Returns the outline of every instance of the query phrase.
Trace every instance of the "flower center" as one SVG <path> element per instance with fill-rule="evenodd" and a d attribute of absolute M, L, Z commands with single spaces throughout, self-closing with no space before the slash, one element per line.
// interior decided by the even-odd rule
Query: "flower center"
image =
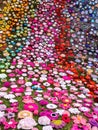
<path fill-rule="evenodd" d="M 54 117 L 57 115 L 54 113 L 51 115 Z"/>
<path fill-rule="evenodd" d="M 12 124 L 11 120 L 8 124 Z"/>
<path fill-rule="evenodd" d="M 33 108 L 34 107 L 30 105 L 29 108 Z"/>

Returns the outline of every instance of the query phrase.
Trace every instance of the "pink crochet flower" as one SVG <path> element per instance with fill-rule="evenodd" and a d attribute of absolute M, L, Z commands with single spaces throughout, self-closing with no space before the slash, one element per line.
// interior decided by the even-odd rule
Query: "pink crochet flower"
<path fill-rule="evenodd" d="M 24 107 L 25 110 L 28 110 L 34 112 L 36 110 L 38 110 L 38 105 L 34 103 L 28 103 L 30 104 L 25 104 Z"/>
<path fill-rule="evenodd" d="M 17 113 L 18 112 L 18 108 L 16 107 L 10 107 L 12 108 L 7 108 L 6 111 L 8 112 L 12 112 Z"/>
<path fill-rule="evenodd" d="M 12 90 L 10 91 L 17 93 L 23 93 L 24 92 L 24 88 L 12 88 Z"/>
<path fill-rule="evenodd" d="M 18 102 L 14 102 L 16 103 L 12 103 L 11 106 L 12 107 L 18 107 Z"/>
<path fill-rule="evenodd" d="M 61 93 L 59 92 L 54 92 L 53 95 L 55 97 L 60 97 L 61 95 Z"/>
<path fill-rule="evenodd" d="M 32 96 L 28 95 L 26 95 L 21 98 L 25 99 L 32 99 Z"/>
<path fill-rule="evenodd" d="M 5 121 L 3 122 L 4 128 L 5 130 L 14 129 L 16 128 L 17 122 L 13 119 L 12 118 L 9 122 Z"/>
<path fill-rule="evenodd" d="M 73 130 L 91 130 L 91 128 L 90 124 L 86 125 L 84 125 L 74 124 L 72 128 L 70 129 Z"/>
<path fill-rule="evenodd" d="M 63 79 L 66 80 L 71 80 L 71 77 L 67 76 L 63 76 Z"/>
<path fill-rule="evenodd" d="M 9 87 L 11 85 L 10 82 L 6 81 L 8 82 L 4 82 L 3 86 L 5 87 Z"/>
<path fill-rule="evenodd" d="M 11 73 L 7 75 L 12 78 L 13 77 L 15 77 L 15 74 L 14 73 Z"/>
<path fill-rule="evenodd" d="M 55 104 L 58 104 L 58 98 L 56 97 L 50 97 L 50 101 Z"/>
<path fill-rule="evenodd" d="M 46 98 L 46 99 L 50 97 L 50 93 L 46 92 L 43 93 L 44 98 Z"/>
<path fill-rule="evenodd" d="M 64 109 L 64 110 L 70 108 L 70 104 L 64 103 L 63 103 L 58 106 Z"/>
<path fill-rule="evenodd" d="M 87 122 L 85 118 L 84 118 L 80 115 L 76 115 L 78 116 L 73 116 L 72 118 L 74 123 L 77 124 L 81 124 L 86 125 L 86 121 Z"/>
<path fill-rule="evenodd" d="M 35 103 L 36 102 L 32 99 L 23 99 L 23 102 L 27 104 L 31 103 Z"/>

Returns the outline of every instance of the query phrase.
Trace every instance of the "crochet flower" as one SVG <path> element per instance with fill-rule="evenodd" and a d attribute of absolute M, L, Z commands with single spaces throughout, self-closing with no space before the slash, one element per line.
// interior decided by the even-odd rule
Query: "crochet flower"
<path fill-rule="evenodd" d="M 81 116 L 82 115 L 76 115 L 78 116 L 73 116 L 72 118 L 74 123 L 78 124 L 82 124 L 85 125 L 86 123 L 86 119 Z"/>
<path fill-rule="evenodd" d="M 32 96 L 28 95 L 26 95 L 21 98 L 25 99 L 32 99 Z"/>
<path fill-rule="evenodd" d="M 62 115 L 62 119 L 65 123 L 69 123 L 70 122 L 70 118 L 69 118 L 68 114 L 64 114 Z"/>
<path fill-rule="evenodd" d="M 68 104 L 72 103 L 70 102 L 72 101 L 68 98 L 66 96 L 63 100 L 62 98 L 62 102 Z"/>
<path fill-rule="evenodd" d="M 57 120 L 59 118 L 59 114 L 54 112 L 52 112 L 48 117 L 52 120 Z"/>
<path fill-rule="evenodd" d="M 40 111 L 40 116 L 47 116 L 50 120 L 54 120 L 58 119 L 59 116 L 58 113 L 56 113 L 51 110 L 45 110 L 41 112 Z"/>
<path fill-rule="evenodd" d="M 3 117 L 4 117 L 5 113 L 6 112 L 1 112 L 0 110 L 0 118 Z"/>
<path fill-rule="evenodd" d="M 4 73 L 1 73 L 0 76 L 1 79 L 3 79 L 7 77 L 8 76 Z"/>
<path fill-rule="evenodd" d="M 61 129 L 67 124 L 62 120 L 54 120 L 51 122 L 51 126 L 56 129 Z"/>
<path fill-rule="evenodd" d="M 9 102 L 12 103 L 18 102 L 18 100 L 14 99 L 10 99 Z"/>
<path fill-rule="evenodd" d="M 37 125 L 36 121 L 32 118 L 28 117 L 25 118 L 20 120 L 17 126 L 18 129 L 25 129 L 23 130 L 33 129 L 33 127 Z"/>
<path fill-rule="evenodd" d="M 28 97 L 27 99 L 23 99 L 22 103 L 23 101 L 25 104 L 34 103 L 35 101 L 34 100 L 30 98 L 30 100 Z"/>
<path fill-rule="evenodd" d="M 7 92 L 0 92 L 0 97 L 5 97 L 3 96 L 7 95 Z"/>
<path fill-rule="evenodd" d="M 93 108 L 94 111 L 97 115 L 98 113 L 98 106 L 97 106 Z"/>
<path fill-rule="evenodd" d="M 6 115 L 8 119 L 14 118 L 15 117 L 15 113 L 10 112 L 9 111 Z"/>
<path fill-rule="evenodd" d="M 76 108 L 71 108 L 69 109 L 70 113 L 75 114 L 79 114 L 81 112 Z"/>
<path fill-rule="evenodd" d="M 49 125 L 50 123 L 50 119 L 46 116 L 42 116 L 38 118 L 38 123 L 41 125 Z"/>
<path fill-rule="evenodd" d="M 7 108 L 6 111 L 8 112 L 12 112 L 17 113 L 18 112 L 18 108 L 16 107 L 10 107 L 12 108 Z"/>
<path fill-rule="evenodd" d="M 50 103 L 49 104 L 48 103 L 46 107 L 49 109 L 56 109 L 57 107 L 57 105 Z"/>
<path fill-rule="evenodd" d="M 0 91 L 5 92 L 9 89 L 5 87 L 2 87 L 1 86 Z"/>
<path fill-rule="evenodd" d="M 52 126 L 50 125 L 46 126 L 43 126 L 42 130 L 53 130 Z"/>
<path fill-rule="evenodd" d="M 2 104 L 0 104 L 0 111 L 2 111 L 6 110 L 6 105 Z"/>
<path fill-rule="evenodd" d="M 11 91 L 15 93 L 23 93 L 24 92 L 24 88 L 20 87 L 22 88 L 12 88 Z"/>
<path fill-rule="evenodd" d="M 5 123 L 6 119 L 3 115 L 3 117 L 0 117 L 0 124 L 3 124 L 4 121 Z"/>
<path fill-rule="evenodd" d="M 90 112 L 90 109 L 87 107 L 80 107 L 79 110 L 83 112 Z"/>
<path fill-rule="evenodd" d="M 90 122 L 91 126 L 95 126 L 98 127 L 98 123 L 94 118 L 90 118 L 92 119 L 89 119 L 89 124 Z"/>
<path fill-rule="evenodd" d="M 87 125 L 89 126 L 85 125 L 74 124 L 71 129 L 72 130 L 91 130 L 91 126 L 89 124 Z"/>
<path fill-rule="evenodd" d="M 9 122 L 5 121 L 3 122 L 4 128 L 5 130 L 14 129 L 16 128 L 17 122 L 13 119 L 12 118 Z"/>
<path fill-rule="evenodd" d="M 7 81 L 8 82 L 4 82 L 3 86 L 6 87 L 10 87 L 11 83 Z"/>
<path fill-rule="evenodd" d="M 15 98 L 15 95 L 13 94 L 8 94 L 3 97 L 6 99 L 11 99 Z"/>
<path fill-rule="evenodd" d="M 57 104 L 58 102 L 58 98 L 56 97 L 50 97 L 49 100 L 53 103 Z"/>
<path fill-rule="evenodd" d="M 25 104 L 24 107 L 24 109 L 32 112 L 36 110 L 38 110 L 38 105 L 34 103 L 28 103 L 30 104 Z"/>
<path fill-rule="evenodd" d="M 53 96 L 56 97 L 60 97 L 61 95 L 61 93 L 57 91 L 55 92 L 53 92 Z"/>
<path fill-rule="evenodd" d="M 27 110 L 23 110 L 18 113 L 18 118 L 19 118 L 22 119 L 20 118 L 31 117 L 32 119 L 33 115 L 32 112 L 31 112 Z"/>
<path fill-rule="evenodd" d="M 70 106 L 71 105 L 67 103 L 63 103 L 59 105 L 60 107 L 64 109 L 68 109 Z"/>
<path fill-rule="evenodd" d="M 48 104 L 48 101 L 46 100 L 41 100 L 39 103 L 43 106 Z"/>

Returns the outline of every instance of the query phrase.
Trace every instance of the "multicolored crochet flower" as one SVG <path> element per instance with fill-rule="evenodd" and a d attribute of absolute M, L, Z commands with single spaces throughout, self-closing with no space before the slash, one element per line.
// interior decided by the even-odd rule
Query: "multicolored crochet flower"
<path fill-rule="evenodd" d="M 51 122 L 51 126 L 56 129 L 63 129 L 61 128 L 65 127 L 66 123 L 62 120 L 54 120 L 52 121 Z"/>
<path fill-rule="evenodd" d="M 33 113 L 27 110 L 23 110 L 18 113 L 18 118 L 22 119 L 21 118 L 31 117 L 32 118 L 33 117 Z"/>

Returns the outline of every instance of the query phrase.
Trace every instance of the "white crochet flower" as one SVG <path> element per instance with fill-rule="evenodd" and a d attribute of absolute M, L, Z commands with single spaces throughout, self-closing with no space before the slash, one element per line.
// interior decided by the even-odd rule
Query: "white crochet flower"
<path fill-rule="evenodd" d="M 33 118 L 29 117 L 27 117 L 25 118 L 20 120 L 17 126 L 18 129 L 22 129 L 26 130 L 31 129 L 38 124 L 36 122 Z"/>
<path fill-rule="evenodd" d="M 0 92 L 0 97 L 5 97 L 3 96 L 7 95 L 7 92 Z"/>
<path fill-rule="evenodd" d="M 40 77 L 41 82 L 42 81 L 46 81 L 48 79 L 45 77 Z"/>
<path fill-rule="evenodd" d="M 89 112 L 91 110 L 89 108 L 85 107 L 80 107 L 79 109 L 83 112 Z"/>
<path fill-rule="evenodd" d="M 7 77 L 8 76 L 4 73 L 1 73 L 0 76 L 1 79 L 3 79 Z"/>
<path fill-rule="evenodd" d="M 71 108 L 69 109 L 70 113 L 75 114 L 79 114 L 81 112 L 76 108 Z"/>
<path fill-rule="evenodd" d="M 48 103 L 46 107 L 49 109 L 56 109 L 57 107 L 57 105 L 50 103 L 49 105 Z"/>
<path fill-rule="evenodd" d="M 53 130 L 52 126 L 50 124 L 49 126 L 45 126 L 41 129 L 44 130 Z"/>
<path fill-rule="evenodd" d="M 3 117 L 4 117 L 5 113 L 6 112 L 1 112 L 0 110 L 0 118 Z"/>
<path fill-rule="evenodd" d="M 50 123 L 50 119 L 46 116 L 41 116 L 40 118 L 39 116 L 38 123 L 41 125 L 49 125 Z"/>
<path fill-rule="evenodd" d="M 36 96 L 38 97 L 34 98 L 36 101 L 40 101 L 44 99 L 41 97 Z"/>
<path fill-rule="evenodd" d="M 62 116 L 65 110 L 63 109 L 56 109 L 56 113 L 57 113 Z"/>
<path fill-rule="evenodd" d="M 28 86 L 32 86 L 32 82 L 26 82 L 25 84 L 28 88 Z"/>
<path fill-rule="evenodd" d="M 6 99 L 11 99 L 15 98 L 15 95 L 13 94 L 8 94 L 3 97 Z"/>
<path fill-rule="evenodd" d="M 13 82 L 14 81 L 16 81 L 16 78 L 10 78 L 9 80 Z"/>
<path fill-rule="evenodd" d="M 19 102 L 15 99 L 10 99 L 9 102 L 12 103 Z"/>
<path fill-rule="evenodd" d="M 79 94 L 81 95 L 79 95 L 77 96 L 81 98 L 85 98 L 87 97 L 83 94 Z"/>
<path fill-rule="evenodd" d="M 43 84 L 43 85 L 49 87 L 50 85 L 50 83 L 46 82 L 44 83 Z"/>

